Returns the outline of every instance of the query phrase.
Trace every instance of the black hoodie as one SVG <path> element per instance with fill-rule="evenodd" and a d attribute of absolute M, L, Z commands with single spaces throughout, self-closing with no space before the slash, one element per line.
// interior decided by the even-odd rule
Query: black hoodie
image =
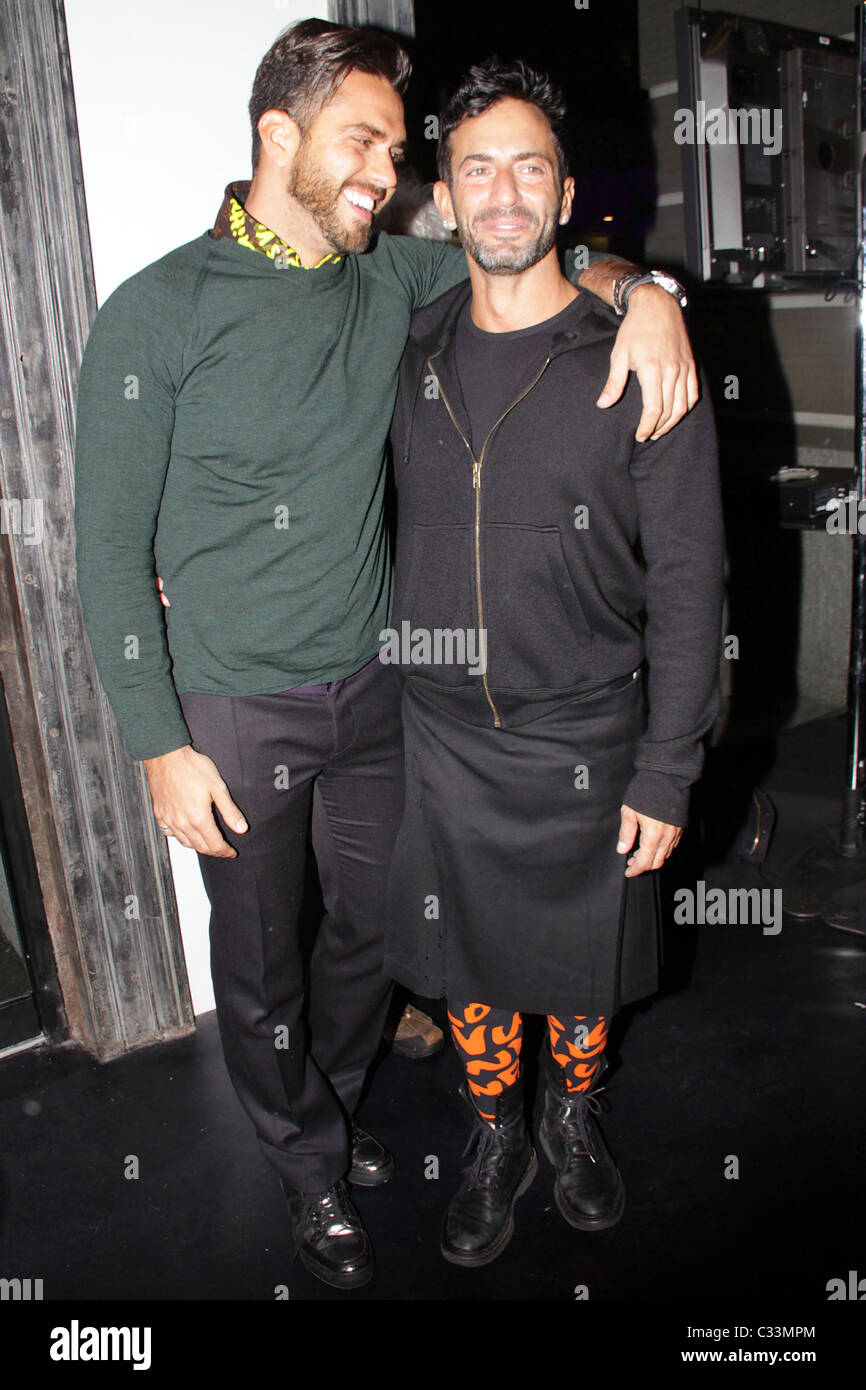
<path fill-rule="evenodd" d="M 415 314 L 403 361 L 391 435 L 399 503 L 391 652 L 413 687 L 470 724 L 509 728 L 528 722 L 599 684 L 620 678 L 647 662 L 649 717 L 624 803 L 636 811 L 677 826 L 686 824 L 689 791 L 704 761 L 701 740 L 717 713 L 724 553 L 714 425 L 706 394 L 688 415 L 658 442 L 633 440 L 642 408 L 639 384 L 632 373 L 621 400 L 605 411 L 594 405 L 609 371 L 609 354 L 620 320 L 599 299 L 584 291 L 570 330 L 552 333 L 543 352 L 532 337 L 524 381 L 475 458 L 455 367 L 455 325 L 472 289 L 466 283 Z M 473 673 L 452 635 L 469 631 L 478 645 L 478 631 L 486 630 L 486 671 Z"/>

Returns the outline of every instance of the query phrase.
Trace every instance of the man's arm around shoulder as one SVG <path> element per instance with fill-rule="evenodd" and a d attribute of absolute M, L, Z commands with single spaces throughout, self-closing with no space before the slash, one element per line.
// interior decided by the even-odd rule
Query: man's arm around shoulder
<path fill-rule="evenodd" d="M 657 440 L 674 428 L 695 405 L 699 394 L 697 373 L 681 307 L 674 297 L 657 284 L 636 287 L 628 297 L 627 309 L 611 352 L 609 375 L 596 404 L 605 409 L 621 398 L 630 370 L 637 374 L 643 398 L 643 411 L 635 436 L 638 441 Z M 613 290 L 617 281 L 641 268 L 625 260 L 591 254 L 590 264 L 577 271 L 570 255 L 566 256 L 566 267 L 572 282 L 593 294 L 613 308 Z"/>

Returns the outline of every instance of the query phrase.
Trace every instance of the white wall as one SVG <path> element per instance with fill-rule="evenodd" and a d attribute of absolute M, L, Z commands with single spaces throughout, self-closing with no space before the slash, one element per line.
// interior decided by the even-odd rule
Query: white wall
<path fill-rule="evenodd" d="M 250 132 L 247 105 L 257 64 L 282 28 L 304 17 L 328 17 L 325 0 L 155 0 L 65 0 L 97 293 L 100 303 L 127 276 L 211 227 L 227 183 L 250 175 Z M 209 911 L 195 853 L 171 840 L 170 850 L 188 971 L 196 1014 L 214 1008 L 206 939 Z"/>

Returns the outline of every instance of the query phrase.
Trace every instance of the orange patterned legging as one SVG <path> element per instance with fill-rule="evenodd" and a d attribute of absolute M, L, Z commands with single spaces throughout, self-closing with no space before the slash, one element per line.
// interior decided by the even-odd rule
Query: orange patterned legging
<path fill-rule="evenodd" d="M 497 1009 L 484 1004 L 451 1002 L 448 1011 L 452 1037 L 466 1072 L 468 1084 L 477 1103 L 484 1097 L 497 1097 L 518 1079 L 522 1041 L 522 1016 L 519 1012 Z M 567 1090 L 576 1092 L 587 1090 L 592 1082 L 607 1040 L 608 1026 L 606 1018 L 577 1015 L 563 1018 L 547 1015 L 553 1058 L 564 1068 Z M 492 1122 L 493 1116 L 478 1105 L 479 1113 Z"/>

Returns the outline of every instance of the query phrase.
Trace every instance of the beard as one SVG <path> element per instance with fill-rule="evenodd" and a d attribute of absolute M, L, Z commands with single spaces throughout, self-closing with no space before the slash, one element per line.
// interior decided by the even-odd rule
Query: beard
<path fill-rule="evenodd" d="M 340 217 L 339 210 L 344 186 L 329 177 L 310 160 L 305 139 L 301 145 L 291 171 L 287 191 L 311 216 L 329 245 L 339 254 L 355 254 L 366 250 L 373 230 L 372 223 L 358 222 L 355 227 L 347 227 Z M 351 180 L 350 185 L 367 193 L 378 203 L 382 200 L 385 190 Z"/>
<path fill-rule="evenodd" d="M 457 216 L 457 228 L 463 248 L 482 269 L 491 274 L 515 274 L 524 271 L 544 258 L 556 243 L 557 219 L 556 214 L 549 214 L 542 223 L 537 215 L 522 207 L 489 210 L 477 216 L 471 225 L 465 223 Z M 535 240 L 522 247 L 507 245 L 492 246 L 481 240 L 484 222 L 505 215 L 521 216 L 536 230 Z"/>

